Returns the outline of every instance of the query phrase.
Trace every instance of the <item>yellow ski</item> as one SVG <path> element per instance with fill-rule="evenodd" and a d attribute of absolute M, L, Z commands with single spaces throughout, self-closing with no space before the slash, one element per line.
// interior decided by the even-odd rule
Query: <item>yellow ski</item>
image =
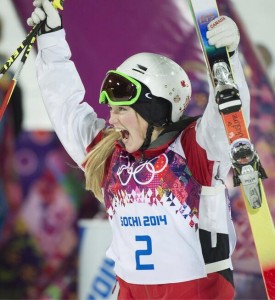
<path fill-rule="evenodd" d="M 234 175 L 234 185 L 241 185 L 244 200 L 254 240 L 264 282 L 267 294 L 269 299 L 275 299 L 275 230 L 272 218 L 266 198 L 262 179 L 267 178 L 265 171 L 262 167 L 257 153 L 250 139 L 248 130 L 243 116 L 241 100 L 238 89 L 234 82 L 234 75 L 231 68 L 229 55 L 225 47 L 219 48 L 209 45 L 206 37 L 207 25 L 214 19 L 219 16 L 216 0 L 188 0 L 205 60 L 215 91 L 217 104 L 222 118 L 231 148 L 231 158 Z"/>

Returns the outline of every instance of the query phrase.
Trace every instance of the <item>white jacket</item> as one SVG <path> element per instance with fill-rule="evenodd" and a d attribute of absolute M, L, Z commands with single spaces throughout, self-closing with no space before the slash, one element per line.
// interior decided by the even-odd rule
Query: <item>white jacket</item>
<path fill-rule="evenodd" d="M 38 54 L 36 63 L 37 67 L 38 80 L 44 103 L 54 128 L 61 142 L 72 159 L 81 167 L 86 154 L 86 150 L 96 136 L 105 126 L 105 120 L 99 118 L 91 106 L 84 101 L 85 90 L 74 64 L 70 59 L 71 53 L 65 38 L 65 31 L 61 30 L 56 32 L 45 34 L 38 37 Z M 234 229 L 230 217 L 229 205 L 223 181 L 226 177 L 231 166 L 229 155 L 230 148 L 218 107 L 215 101 L 212 88 L 210 88 L 209 101 L 203 115 L 196 123 L 196 143 L 206 151 L 207 159 L 214 162 L 213 166 L 211 186 L 202 188 L 200 203 L 200 213 L 199 228 L 211 232 L 211 244 L 215 248 L 217 233 L 230 234 L 230 253 L 232 253 L 235 243 Z M 195 237 L 196 241 L 192 249 L 187 250 L 186 257 L 192 258 L 193 267 L 185 265 L 189 273 L 181 273 L 183 268 L 175 269 L 173 282 L 189 280 L 206 276 L 207 272 L 213 272 L 232 267 L 230 259 L 224 261 L 224 265 L 214 263 L 204 267 L 201 250 L 197 248 L 200 239 L 196 233 Z M 108 252 L 118 265 L 116 271 L 119 276 L 129 282 L 138 283 L 168 283 L 165 272 L 152 276 L 137 276 L 133 268 L 127 272 L 127 261 L 120 261 L 119 254 L 114 250 L 120 242 L 116 240 L 111 246 Z M 243 110 L 247 126 L 249 122 L 249 93 L 237 52 L 231 59 L 235 82 L 238 86 L 243 105 Z M 114 234 L 123 240 L 122 234 L 118 230 L 119 223 L 111 222 Z M 181 145 L 178 139 L 174 145 L 179 148 L 177 153 L 182 153 Z M 140 216 L 128 219 L 138 221 L 145 216 Z M 173 257 L 176 266 L 176 262 L 180 257 Z M 124 241 L 125 247 L 128 244 Z"/>

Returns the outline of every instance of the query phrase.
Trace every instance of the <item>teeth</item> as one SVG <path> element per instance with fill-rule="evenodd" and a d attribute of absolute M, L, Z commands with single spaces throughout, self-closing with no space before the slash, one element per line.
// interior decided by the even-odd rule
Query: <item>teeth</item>
<path fill-rule="evenodd" d="M 123 140 L 127 140 L 129 137 L 129 132 L 127 130 L 120 128 L 114 128 L 114 129 L 116 132 L 120 132 L 121 136 Z"/>

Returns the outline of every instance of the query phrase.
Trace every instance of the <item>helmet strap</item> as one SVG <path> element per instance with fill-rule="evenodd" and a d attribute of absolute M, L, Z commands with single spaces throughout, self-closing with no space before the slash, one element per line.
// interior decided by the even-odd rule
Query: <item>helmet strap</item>
<path fill-rule="evenodd" d="M 140 149 L 142 151 L 146 150 L 149 146 L 151 142 L 152 134 L 154 130 L 154 126 L 153 125 L 149 123 L 147 128 L 146 135 L 144 142 Z"/>

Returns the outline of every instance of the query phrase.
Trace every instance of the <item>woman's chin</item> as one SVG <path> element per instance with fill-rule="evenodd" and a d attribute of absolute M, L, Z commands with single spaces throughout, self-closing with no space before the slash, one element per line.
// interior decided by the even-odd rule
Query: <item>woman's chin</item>
<path fill-rule="evenodd" d="M 142 144 L 131 143 L 129 140 L 125 141 L 126 142 L 123 141 L 125 148 L 128 153 L 132 153 L 137 151 L 141 148 Z"/>

